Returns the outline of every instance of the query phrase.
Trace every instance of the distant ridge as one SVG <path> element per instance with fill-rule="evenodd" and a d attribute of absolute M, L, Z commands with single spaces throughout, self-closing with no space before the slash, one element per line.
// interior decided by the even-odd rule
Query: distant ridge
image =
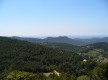
<path fill-rule="evenodd" d="M 37 38 L 33 38 L 21 37 L 13 36 L 15 37 L 10 37 L 15 39 L 27 41 L 35 43 L 41 43 L 45 42 L 52 43 L 66 43 L 74 45 L 82 45 L 86 44 L 82 42 L 82 41 L 69 38 L 66 36 L 52 37 L 48 37 L 43 39 Z"/>
<path fill-rule="evenodd" d="M 35 43 L 46 43 L 44 42 L 51 43 L 65 43 L 79 46 L 91 44 L 99 42 L 108 42 L 108 37 L 99 38 L 95 38 L 83 39 L 78 39 L 80 38 L 74 39 L 70 38 L 66 36 L 52 37 L 48 37 L 43 39 L 37 38 L 21 37 L 13 36 L 14 37 L 10 37 L 15 39 L 27 41 Z"/>

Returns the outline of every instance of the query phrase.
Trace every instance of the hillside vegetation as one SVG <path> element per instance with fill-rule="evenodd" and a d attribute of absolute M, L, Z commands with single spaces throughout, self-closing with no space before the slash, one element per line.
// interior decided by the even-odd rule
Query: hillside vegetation
<path fill-rule="evenodd" d="M 79 47 L 75 46 L 66 44 L 62 44 L 64 45 L 64 47 L 60 44 L 54 43 L 57 45 L 50 44 L 51 45 L 41 44 L 36 44 L 24 41 L 20 41 L 20 40 L 3 37 L 0 37 L 0 79 L 3 80 L 43 80 L 90 80 L 92 77 L 92 80 L 107 80 L 108 65 L 107 60 L 106 62 L 100 61 L 102 62 L 96 61 L 98 60 L 100 56 L 105 58 L 106 59 L 107 59 L 107 50 L 108 46 L 107 43 L 99 43 L 88 46 L 90 47 L 84 46 Z M 41 73 L 46 73 L 54 71 L 54 70 L 58 71 L 61 75 L 60 76 L 52 75 L 48 77 L 46 77 Z M 98 50 L 103 50 L 99 52 L 99 56 L 98 57 L 95 55 L 96 56 L 92 56 L 92 54 L 97 54 L 98 55 L 98 53 L 92 52 L 94 50 L 95 52 L 96 48 L 98 52 Z M 101 45 L 101 47 L 97 47 L 100 45 Z M 91 56 L 89 55 L 90 53 L 91 55 Z M 87 53 L 88 55 L 85 54 Z M 51 46 L 53 45 L 53 47 Z M 91 50 L 91 54 L 90 52 Z M 87 61 L 84 61 L 85 60 Z M 104 66 L 101 66 L 102 65 Z M 17 79 L 14 79 L 15 78 Z"/>

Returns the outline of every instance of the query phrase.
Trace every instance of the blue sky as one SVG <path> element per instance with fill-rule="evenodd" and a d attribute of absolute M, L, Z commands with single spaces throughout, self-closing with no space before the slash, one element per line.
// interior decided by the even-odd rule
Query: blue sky
<path fill-rule="evenodd" d="M 106 0 L 0 0 L 0 36 L 108 36 L 108 1 Z"/>

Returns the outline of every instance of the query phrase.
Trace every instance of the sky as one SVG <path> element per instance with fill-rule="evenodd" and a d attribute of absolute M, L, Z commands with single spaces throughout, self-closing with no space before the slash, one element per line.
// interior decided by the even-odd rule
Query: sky
<path fill-rule="evenodd" d="M 0 36 L 41 36 L 108 36 L 108 0 L 0 0 Z"/>

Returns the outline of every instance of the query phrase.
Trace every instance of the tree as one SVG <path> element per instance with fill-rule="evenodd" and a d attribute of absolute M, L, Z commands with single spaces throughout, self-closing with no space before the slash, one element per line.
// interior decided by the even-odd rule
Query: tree
<path fill-rule="evenodd" d="M 80 76 L 76 79 L 79 80 L 90 80 L 90 77 L 89 77 L 85 75 L 81 76 Z"/>
<path fill-rule="evenodd" d="M 107 77 L 108 73 L 108 62 L 103 62 L 101 63 L 95 67 L 93 71 L 92 72 L 92 76 L 93 80 L 108 80 L 108 75 Z"/>
<path fill-rule="evenodd" d="M 36 80 L 36 75 L 32 73 L 26 72 L 16 71 L 11 72 L 7 77 L 7 80 Z"/>

